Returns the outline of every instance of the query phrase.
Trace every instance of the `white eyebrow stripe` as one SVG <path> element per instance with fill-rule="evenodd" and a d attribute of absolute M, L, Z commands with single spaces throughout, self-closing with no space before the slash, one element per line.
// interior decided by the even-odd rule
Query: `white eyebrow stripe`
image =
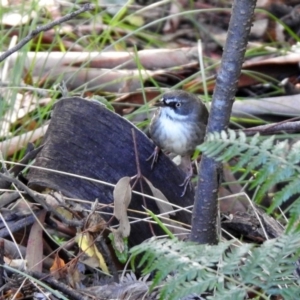
<path fill-rule="evenodd" d="M 164 99 L 164 101 L 166 104 L 177 103 L 177 101 L 173 98 L 167 98 L 169 99 Z"/>

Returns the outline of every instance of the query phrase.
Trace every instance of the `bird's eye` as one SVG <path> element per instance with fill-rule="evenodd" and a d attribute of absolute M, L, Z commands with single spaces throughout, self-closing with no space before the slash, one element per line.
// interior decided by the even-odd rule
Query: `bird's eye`
<path fill-rule="evenodd" d="M 180 104 L 182 103 L 178 102 L 175 104 L 176 108 L 178 108 L 182 105 Z"/>

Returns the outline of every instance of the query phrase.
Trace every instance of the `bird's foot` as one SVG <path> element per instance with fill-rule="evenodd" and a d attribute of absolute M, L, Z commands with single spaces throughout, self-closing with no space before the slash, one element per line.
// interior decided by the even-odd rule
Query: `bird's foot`
<path fill-rule="evenodd" d="M 181 162 L 180 166 L 183 171 L 185 171 L 186 175 L 185 179 L 184 180 L 179 186 L 183 186 L 183 191 L 181 195 L 182 198 L 185 194 L 188 186 L 190 186 L 190 189 L 192 189 L 191 179 L 193 175 L 193 172 L 192 163 L 189 155 L 188 155 L 181 157 Z"/>
<path fill-rule="evenodd" d="M 191 189 L 192 189 L 192 185 L 191 180 L 193 174 L 192 173 L 188 173 L 190 174 L 187 174 L 184 180 L 179 186 L 183 186 L 183 191 L 180 197 L 182 197 L 185 195 L 188 185 L 190 188 Z"/>
<path fill-rule="evenodd" d="M 154 165 L 157 161 L 159 155 L 160 149 L 158 146 L 156 146 L 152 154 L 148 157 L 146 161 L 148 161 L 152 159 L 151 168 L 152 171 Z"/>

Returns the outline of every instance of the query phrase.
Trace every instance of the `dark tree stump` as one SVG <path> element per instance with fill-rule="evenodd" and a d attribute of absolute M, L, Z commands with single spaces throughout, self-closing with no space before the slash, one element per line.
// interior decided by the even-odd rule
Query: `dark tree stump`
<path fill-rule="evenodd" d="M 134 176 L 137 172 L 133 140 L 131 129 L 135 129 L 140 166 L 142 175 L 149 179 L 155 187 L 161 190 L 170 202 L 185 207 L 193 204 L 194 192 L 187 189 L 185 197 L 180 197 L 183 188 L 178 185 L 183 182 L 185 175 L 167 156 L 161 153 L 152 171 L 150 167 L 152 162 L 146 160 L 154 150 L 154 144 L 148 139 L 146 135 L 125 119 L 107 109 L 95 101 L 89 101 L 79 97 L 61 99 L 55 104 L 50 125 L 44 139 L 44 146 L 36 158 L 35 166 L 71 173 L 115 184 L 123 176 Z M 92 201 L 98 198 L 99 203 L 109 204 L 113 202 L 113 188 L 102 184 L 74 177 L 33 168 L 28 173 L 29 186 L 37 190 L 46 187 L 62 192 L 66 196 Z M 130 237 L 131 244 L 136 244 L 151 236 L 149 225 L 144 221 L 133 225 Z M 134 194 L 129 208 L 144 212 L 142 207 L 143 201 L 140 196 Z M 188 212 L 180 211 L 173 218 L 187 224 L 191 224 L 191 216 Z M 155 201 L 146 198 L 146 206 L 155 213 L 159 212 Z M 141 214 L 128 213 L 129 215 L 142 218 Z M 149 189 L 144 185 L 145 192 L 149 193 Z M 139 183 L 135 187 L 139 189 Z"/>

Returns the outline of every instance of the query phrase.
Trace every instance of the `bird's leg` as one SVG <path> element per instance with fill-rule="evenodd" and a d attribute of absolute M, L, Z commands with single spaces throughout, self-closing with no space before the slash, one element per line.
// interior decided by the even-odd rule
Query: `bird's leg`
<path fill-rule="evenodd" d="M 160 149 L 158 146 L 156 146 L 152 154 L 148 157 L 146 161 L 148 161 L 152 159 L 151 167 L 151 171 L 153 168 L 155 162 L 156 164 L 159 155 Z"/>
<path fill-rule="evenodd" d="M 190 155 L 184 155 L 186 156 L 182 156 L 181 159 L 180 167 L 186 174 L 186 176 L 184 180 L 179 186 L 183 186 L 183 191 L 181 195 L 182 198 L 185 194 L 188 186 L 189 184 L 191 188 L 191 181 L 190 181 L 193 175 L 192 161 L 191 160 Z"/>

